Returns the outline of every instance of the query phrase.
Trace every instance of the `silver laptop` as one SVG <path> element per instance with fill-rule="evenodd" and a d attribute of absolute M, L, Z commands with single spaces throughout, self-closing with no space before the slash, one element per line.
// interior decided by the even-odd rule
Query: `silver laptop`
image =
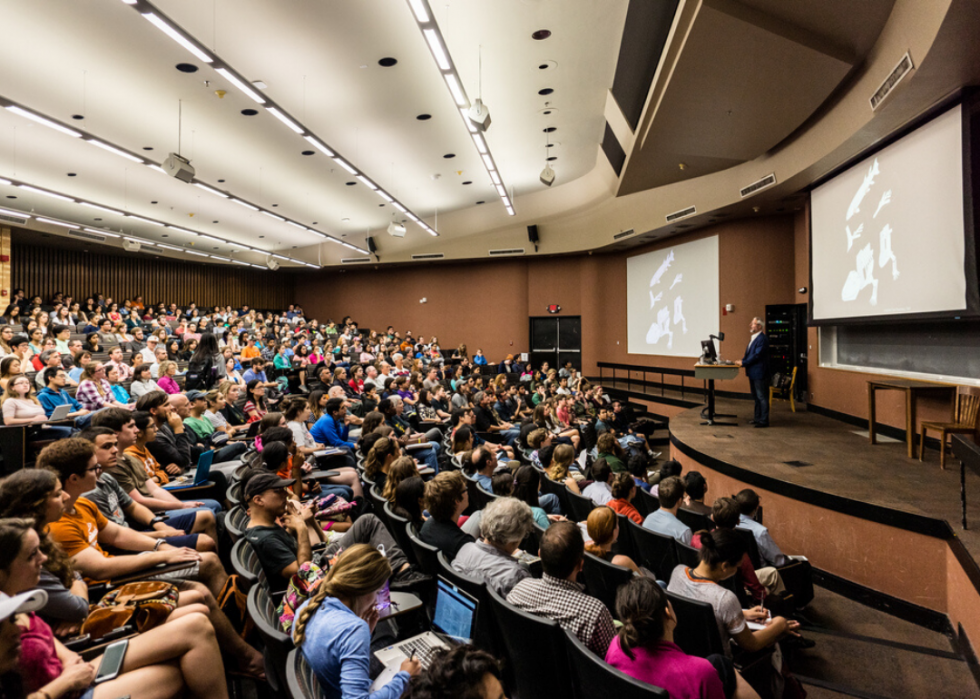
<path fill-rule="evenodd" d="M 55 407 L 49 419 L 51 421 L 58 421 L 66 419 L 71 411 L 72 407 L 70 404 L 63 404 Z"/>
<path fill-rule="evenodd" d="M 432 652 L 440 648 L 449 648 L 451 644 L 467 644 L 472 640 L 478 605 L 477 600 L 467 593 L 440 576 L 437 581 L 437 594 L 433 624 L 434 632 L 426 632 L 375 652 L 375 656 L 386 668 L 372 684 L 371 691 L 376 691 L 388 683 L 399 670 L 401 663 L 413 655 L 419 660 L 423 668 L 428 667 Z"/>

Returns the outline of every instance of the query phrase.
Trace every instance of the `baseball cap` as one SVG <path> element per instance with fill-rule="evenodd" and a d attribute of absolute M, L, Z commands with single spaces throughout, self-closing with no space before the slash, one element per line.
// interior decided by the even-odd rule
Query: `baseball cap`
<path fill-rule="evenodd" d="M 244 493 L 247 502 L 254 496 L 269 490 L 284 488 L 291 486 L 295 483 L 295 479 L 283 479 L 274 473 L 269 472 L 265 473 L 258 473 L 252 476 L 246 483 Z"/>
<path fill-rule="evenodd" d="M 186 396 L 189 401 L 193 402 L 197 400 L 202 399 L 206 397 L 206 393 L 202 391 L 194 389 L 186 392 Z"/>
<path fill-rule="evenodd" d="M 36 589 L 10 597 L 0 592 L 0 622 L 4 621 L 15 614 L 20 613 L 37 611 L 43 608 L 47 604 L 48 598 L 47 591 Z"/>

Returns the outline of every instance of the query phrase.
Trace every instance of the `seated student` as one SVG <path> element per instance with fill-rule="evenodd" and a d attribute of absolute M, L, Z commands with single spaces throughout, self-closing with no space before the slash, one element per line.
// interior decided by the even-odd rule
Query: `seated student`
<path fill-rule="evenodd" d="M 604 459 L 598 459 L 592 464 L 591 474 L 594 481 L 582 491 L 583 496 L 588 497 L 595 505 L 599 506 L 607 504 L 613 498 L 609 484 L 612 474 L 608 464 Z"/>
<path fill-rule="evenodd" d="M 134 402 L 129 394 L 121 383 L 120 372 L 113 366 L 106 365 L 106 378 L 111 388 L 112 393 L 118 405 L 127 405 Z"/>
<path fill-rule="evenodd" d="M 632 503 L 636 493 L 636 483 L 634 478 L 627 472 L 614 473 L 611 479 L 610 491 L 613 498 L 606 503 L 610 507 L 619 514 L 624 515 L 637 524 L 643 525 L 643 518 Z"/>
<path fill-rule="evenodd" d="M 4 424 L 9 426 L 18 425 L 29 425 L 38 426 L 37 431 L 28 431 L 28 439 L 32 441 L 63 438 L 71 435 L 71 427 L 44 424 L 49 420 L 40 402 L 32 393 L 33 389 L 30 380 L 26 375 L 21 374 L 10 379 L 0 399 Z"/>
<path fill-rule="evenodd" d="M 270 405 L 267 401 L 266 396 L 266 385 L 259 379 L 253 379 L 247 383 L 246 388 L 247 401 L 243 407 L 243 411 L 246 415 L 249 423 L 260 421 L 268 412 Z"/>
<path fill-rule="evenodd" d="M 542 528 L 548 528 L 552 522 L 565 519 L 560 514 L 552 513 L 545 507 L 546 499 L 553 498 L 557 501 L 557 497 L 553 494 L 540 495 L 541 477 L 539 471 L 532 466 L 524 465 L 517 469 L 513 478 L 513 496 L 529 505 L 532 511 L 535 523 Z"/>
<path fill-rule="evenodd" d="M 314 562 L 311 541 L 323 542 L 326 538 L 310 507 L 290 498 L 286 489 L 293 485 L 294 481 L 260 469 L 251 469 L 243 479 L 243 495 L 251 519 L 243 535 L 253 547 L 265 572 L 271 591 L 285 590 L 292 576 L 303 564 Z M 370 544 L 374 548 L 382 548 L 396 571 L 392 580 L 392 589 L 404 589 L 428 578 L 412 570 L 407 558 L 380 520 L 371 513 L 360 517 L 344 535 L 327 546 L 318 560 L 327 561 L 339 551 L 360 543 Z"/>
<path fill-rule="evenodd" d="M 527 435 L 526 440 L 529 447 L 533 450 L 530 456 L 531 464 L 539 468 L 544 468 L 541 458 L 542 451 L 552 446 L 554 435 L 546 429 L 536 427 L 533 423 L 529 423 L 533 428 Z"/>
<path fill-rule="evenodd" d="M 110 359 L 106 362 L 107 367 L 111 366 L 117 368 L 122 381 L 126 381 L 131 379 L 133 374 L 133 369 L 124 362 L 124 353 L 121 347 L 117 346 L 109 349 L 109 355 Z"/>
<path fill-rule="evenodd" d="M 506 597 L 516 584 L 532 573 L 512 556 L 532 527 L 533 516 L 527 504 L 511 497 L 496 498 L 483 509 L 480 524 L 481 540 L 462 545 L 451 566 L 463 574 L 483 580 L 502 596 Z"/>
<path fill-rule="evenodd" d="M 675 477 L 680 478 L 682 473 L 682 466 L 677 460 L 668 460 L 663 463 L 658 471 L 649 477 L 649 482 L 651 486 L 648 491 L 653 495 L 658 496 L 660 483 L 668 478 Z"/>
<path fill-rule="evenodd" d="M 677 477 L 671 477 L 659 483 L 659 497 L 660 507 L 657 511 L 650 513 L 643 522 L 644 527 L 662 535 L 671 537 L 680 542 L 690 546 L 692 534 L 691 529 L 677 518 L 677 513 L 684 494 L 683 482 Z"/>
<path fill-rule="evenodd" d="M 441 550 L 449 561 L 453 560 L 461 548 L 467 543 L 474 542 L 474 538 L 462 530 L 458 523 L 460 517 L 469 504 L 468 490 L 463 475 L 456 471 L 440 473 L 425 485 L 425 503 L 430 516 L 419 532 L 419 538 L 424 542 Z"/>
<path fill-rule="evenodd" d="M 0 617 L 3 625 L 0 635 L 0 670 L 4 678 L 2 696 L 54 699 L 81 697 L 88 699 L 113 699 L 122 695 L 165 698 L 181 696 L 185 686 L 193 697 L 222 699 L 228 695 L 222 659 L 214 628 L 205 614 L 195 611 L 131 638 L 119 675 L 114 679 L 93 685 L 100 659 L 86 662 L 55 639 L 50 626 L 34 612 L 44 604 L 47 596 L 42 590 L 29 594 L 33 604 L 24 605 L 25 593 L 37 586 L 41 567 L 47 558 L 40 549 L 37 535 L 26 520 L 0 520 Z M 8 608 L 30 612 L 13 620 L 3 614 Z M 6 694 L 13 684 L 11 673 L 19 686 L 15 693 Z"/>
<path fill-rule="evenodd" d="M 393 462 L 401 456 L 400 448 L 397 440 L 389 437 L 381 437 L 376 434 L 367 435 L 374 440 L 368 451 L 364 464 L 364 476 L 376 485 L 381 492 L 383 492 L 389 470 Z"/>
<path fill-rule="evenodd" d="M 396 491 L 401 482 L 410 478 L 419 476 L 418 467 L 414 460 L 408 456 L 402 456 L 391 463 L 384 487 L 381 491 L 381 495 L 386 500 L 394 505 Z"/>
<path fill-rule="evenodd" d="M 482 432 L 498 433 L 504 438 L 506 445 L 514 447 L 520 434 L 520 428 L 515 426 L 511 423 L 503 421 L 497 417 L 492 408 L 494 400 L 491 392 L 478 391 L 473 397 L 474 412 L 476 419 L 476 430 Z"/>
<path fill-rule="evenodd" d="M 688 655 L 673 642 L 677 620 L 666 594 L 655 581 L 642 576 L 635 578 L 619 589 L 616 604 L 617 615 L 623 623 L 605 656 L 607 663 L 636 679 L 667 691 L 673 699 L 724 699 L 729 696 L 738 699 L 758 699 L 758 695 L 736 671 L 730 659 L 720 655 L 711 655 L 707 659 Z"/>
<path fill-rule="evenodd" d="M 263 447 L 261 454 L 261 464 L 266 470 L 274 472 L 284 479 L 291 478 L 297 480 L 292 489 L 296 498 L 302 500 L 312 496 L 320 497 L 330 494 L 334 494 L 350 502 L 354 499 L 352 489 L 344 485 L 333 484 L 316 479 L 304 480 L 304 476 L 312 470 L 312 466 L 298 457 L 295 451 L 295 444 L 290 430 L 282 425 L 268 428 L 262 435 Z M 332 526 L 323 525 L 335 531 L 346 531 L 347 527 L 335 522 Z"/>
<path fill-rule="evenodd" d="M 761 501 L 757 493 L 751 489 L 744 489 L 734 497 L 738 503 L 740 511 L 739 526 L 752 532 L 757 544 L 760 556 L 765 564 L 779 568 L 787 564 L 791 558 L 782 552 L 769 533 L 768 528 L 755 520 Z"/>
<path fill-rule="evenodd" d="M 235 461 L 248 450 L 248 445 L 243 442 L 228 442 L 227 438 L 222 446 L 216 449 L 213 439 L 216 429 L 210 420 L 205 417 L 208 406 L 207 394 L 198 390 L 190 390 L 185 395 L 188 401 L 187 414 L 183 415 L 183 410 L 176 411 L 183 419 L 185 429 L 189 431 L 192 442 L 201 445 L 203 449 L 215 449 L 213 463 L 224 463 Z"/>
<path fill-rule="evenodd" d="M 604 604 L 597 599 L 584 593 L 580 584 L 575 582 L 584 565 L 584 543 L 581 531 L 573 522 L 557 522 L 542 534 L 539 553 L 544 574 L 541 579 L 527 578 L 518 583 L 507 597 L 507 602 L 530 613 L 554 620 L 567 632 L 574 634 L 595 654 L 603 658 L 615 634 L 612 616 Z"/>
<path fill-rule="evenodd" d="M 139 364 L 133 370 L 133 376 L 130 388 L 130 392 L 133 398 L 137 400 L 144 395 L 152 391 L 158 391 L 162 390 L 151 375 L 151 364 Z"/>
<path fill-rule="evenodd" d="M 582 495 L 577 480 L 585 480 L 577 466 L 573 467 L 575 454 L 573 447 L 566 444 L 560 444 L 554 450 L 551 464 L 546 471 L 547 477 L 553 481 L 564 484 L 567 489 L 577 494 Z"/>
<path fill-rule="evenodd" d="M 751 652 L 764 648 L 776 642 L 785 632 L 795 635 L 800 623 L 776 616 L 762 629 L 754 631 L 748 628 L 746 621 L 765 622 L 768 613 L 760 607 L 749 610 L 743 610 L 735 594 L 719 584 L 737 573 L 746 550 L 744 544 L 734 531 L 719 529 L 714 532 L 700 532 L 700 562 L 695 569 L 680 565 L 674 569 L 667 590 L 690 599 L 707 602 L 712 605 L 727 657 L 731 657 L 730 645 L 724 642 L 731 638 L 744 650 Z"/>
<path fill-rule="evenodd" d="M 594 509 L 589 515 L 586 521 L 587 532 L 592 541 L 585 543 L 585 550 L 589 553 L 609 562 L 629 569 L 636 573 L 640 572 L 639 568 L 629 556 L 612 554 L 612 548 L 619 538 L 620 532 L 618 517 L 614 511 L 607 506 L 601 506 Z"/>
<path fill-rule="evenodd" d="M 701 473 L 697 471 L 689 471 L 683 479 L 685 490 L 683 505 L 685 509 L 696 513 L 710 515 L 712 512 L 712 508 L 706 505 L 704 501 L 707 489 L 707 482 Z"/>
<path fill-rule="evenodd" d="M 439 470 L 438 455 L 441 451 L 441 433 L 436 427 L 424 434 L 415 432 L 405 419 L 401 417 L 404 410 L 404 402 L 399 396 L 394 395 L 385 399 L 379 404 L 378 409 L 385 417 L 387 425 L 394 430 L 395 437 L 402 446 L 427 444 L 426 448 L 412 450 L 413 456 L 424 463 L 438 474 Z"/>
<path fill-rule="evenodd" d="M 347 417 L 348 405 L 347 401 L 341 398 L 331 398 L 326 402 L 325 413 L 313 426 L 310 430 L 310 434 L 316 442 L 347 451 L 342 456 L 332 460 L 340 461 L 342 466 L 350 468 L 355 466 L 356 462 L 354 455 L 357 446 L 350 438 Z"/>
<path fill-rule="evenodd" d="M 203 532 L 204 527 L 197 522 L 196 511 L 177 511 L 164 518 L 158 516 L 149 509 L 133 500 L 119 484 L 111 472 L 116 466 L 119 454 L 117 437 L 114 431 L 105 427 L 90 427 L 78 434 L 80 438 L 86 439 L 95 445 L 95 455 L 101 471 L 93 490 L 83 493 L 82 497 L 94 503 L 108 520 L 122 527 L 130 528 L 130 521 L 134 524 L 133 528 L 154 539 L 162 539 L 168 544 L 176 548 L 185 547 L 203 551 L 216 551 L 216 542 Z"/>
<path fill-rule="evenodd" d="M 488 653 L 471 645 L 464 645 L 446 649 L 438 649 L 428 658 L 428 666 L 417 676 L 412 679 L 410 696 L 414 699 L 505 699 L 506 695 L 502 684 L 503 676 L 500 663 Z"/>
<path fill-rule="evenodd" d="M 91 361 L 82 373 L 78 388 L 75 395 L 79 403 L 85 408 L 91 410 L 97 410 L 108 407 L 132 408 L 128 404 L 119 402 L 112 391 L 111 386 L 105 376 L 105 367 L 102 362 Z"/>
<path fill-rule="evenodd" d="M 464 471 L 484 489 L 488 492 L 492 492 L 492 477 L 498 467 L 497 459 L 495 454 L 484 446 L 480 446 L 472 449 L 469 461 L 464 463 Z"/>
<path fill-rule="evenodd" d="M 425 512 L 424 499 L 425 483 L 421 477 L 414 476 L 401 481 L 395 491 L 395 499 L 393 505 L 393 512 L 397 515 L 407 519 L 416 526 L 416 530 L 421 528 L 427 516 Z"/>
<path fill-rule="evenodd" d="M 159 363 L 159 377 L 157 381 L 158 386 L 169 395 L 180 393 L 181 389 L 175 378 L 178 373 L 178 364 L 174 361 L 166 360 Z"/>
<path fill-rule="evenodd" d="M 502 453 L 509 459 L 514 459 L 514 449 L 506 445 L 500 445 L 485 441 L 477 432 L 475 424 L 476 418 L 473 409 L 468 407 L 454 408 L 451 419 L 451 424 L 455 424 L 457 432 L 464 427 L 468 428 L 472 435 L 472 447 L 485 446 L 495 453 Z"/>
<path fill-rule="evenodd" d="M 379 619 L 375 596 L 392 574 L 392 566 L 382 553 L 368 545 L 356 545 L 344 551 L 319 584 L 313 597 L 302 604 L 297 611 L 292 634 L 296 647 L 300 649 L 328 697 L 368 697 L 372 681 L 369 674 L 371 654 L 371 638 Z M 384 687 L 370 694 L 371 699 L 397 699 L 405 692 L 411 678 L 419 673 L 421 666 L 418 660 L 411 658 L 402 662 L 400 669 Z"/>

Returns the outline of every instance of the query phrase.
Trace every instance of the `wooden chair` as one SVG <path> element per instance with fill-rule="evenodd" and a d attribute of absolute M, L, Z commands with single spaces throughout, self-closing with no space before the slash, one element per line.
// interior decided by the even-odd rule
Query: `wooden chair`
<path fill-rule="evenodd" d="M 919 461 L 923 460 L 925 442 L 927 430 L 940 431 L 941 469 L 945 469 L 946 443 L 948 435 L 957 434 L 974 434 L 978 427 L 978 414 L 980 414 L 980 395 L 961 392 L 957 393 L 952 422 L 940 422 L 922 421 L 921 426 L 921 433 L 919 445 Z"/>
<path fill-rule="evenodd" d="M 774 399 L 783 400 L 788 400 L 791 406 L 791 410 L 795 413 L 795 401 L 794 397 L 795 385 L 797 375 L 798 367 L 794 367 L 791 376 L 791 381 L 788 387 L 769 387 L 769 399 L 770 407 Z"/>

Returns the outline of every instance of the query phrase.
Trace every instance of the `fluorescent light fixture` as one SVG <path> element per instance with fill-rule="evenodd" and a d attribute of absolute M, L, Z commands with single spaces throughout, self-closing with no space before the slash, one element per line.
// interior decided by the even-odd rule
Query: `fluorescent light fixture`
<path fill-rule="evenodd" d="M 335 157 L 334 161 L 351 174 L 356 176 L 357 172 L 355 168 L 339 157 Z"/>
<path fill-rule="evenodd" d="M 362 175 L 357 175 L 357 179 L 361 180 L 363 184 L 364 184 L 372 190 L 376 190 L 379 188 L 370 180 Z"/>
<path fill-rule="evenodd" d="M 278 259 L 285 260 L 283 261 L 288 261 L 290 258 L 281 255 L 275 254 L 273 254 L 272 257 Z"/>
<path fill-rule="evenodd" d="M 457 76 L 452 73 L 445 73 L 444 78 L 453 96 L 457 106 L 465 107 L 467 103 Z M 468 121 L 468 117 L 464 114 L 464 118 Z"/>
<path fill-rule="evenodd" d="M 230 196 L 202 183 L 196 182 L 193 185 L 207 192 L 220 197 L 227 198 Z"/>
<path fill-rule="evenodd" d="M 154 13 L 143 13 L 143 17 L 191 53 L 200 60 L 206 63 L 212 63 L 212 58 L 205 52 L 188 39 L 176 29 L 170 25 Z"/>
<path fill-rule="evenodd" d="M 260 212 L 269 217 L 279 221 L 285 221 L 284 217 L 279 216 L 268 211 L 263 210 Z"/>
<path fill-rule="evenodd" d="M 136 243 L 143 244 L 151 244 L 147 241 L 131 237 L 123 236 L 124 240 Z"/>
<path fill-rule="evenodd" d="M 19 212 L 0 208 L 0 214 L 5 215 L 28 219 L 32 218 L 32 216 L 26 213 Z"/>
<path fill-rule="evenodd" d="M 100 235 L 117 238 L 120 237 L 118 234 L 112 233 L 104 230 L 89 228 L 87 227 L 83 229 L 88 232 L 94 233 Z"/>
<path fill-rule="evenodd" d="M 406 212 L 407 217 L 413 221 L 417 223 L 419 222 L 419 218 L 412 213 L 410 212 Z"/>
<path fill-rule="evenodd" d="M 264 271 L 268 271 L 268 268 L 264 266 L 251 264 L 250 267 Z"/>
<path fill-rule="evenodd" d="M 395 207 L 395 208 L 404 213 L 408 212 L 407 211 L 407 210 L 404 206 L 397 202 L 392 203 Z"/>
<path fill-rule="evenodd" d="M 501 199 L 502 203 L 506 206 L 511 206 L 511 202 L 509 198 L 510 197 L 504 196 Z"/>
<path fill-rule="evenodd" d="M 108 213 L 121 216 L 124 215 L 122 212 L 88 202 L 81 201 L 77 202 L 83 206 L 84 206 Z"/>
<path fill-rule="evenodd" d="M 496 185 L 496 189 L 500 197 L 506 197 L 506 191 L 503 185 Z"/>
<path fill-rule="evenodd" d="M 40 223 L 44 223 L 68 228 L 78 230 L 80 226 L 72 224 L 54 220 L 41 217 L 36 217 L 36 221 Z"/>
<path fill-rule="evenodd" d="M 256 207 L 246 202 L 236 198 L 231 198 L 232 201 L 240 205 L 253 211 L 259 211 L 258 207 Z"/>
<path fill-rule="evenodd" d="M 424 0 L 409 0 L 409 3 L 418 23 L 426 23 L 430 21 L 428 13 L 426 9 Z"/>
<path fill-rule="evenodd" d="M 424 37 L 427 42 L 440 69 L 444 71 L 450 71 L 452 66 L 438 31 L 432 28 L 423 30 Z"/>
<path fill-rule="evenodd" d="M 143 218 L 135 215 L 129 214 L 127 217 L 140 222 L 156 226 L 163 227 L 164 225 L 162 223 Z"/>
<path fill-rule="evenodd" d="M 482 154 L 487 154 L 488 150 L 483 135 L 477 133 L 472 136 L 474 142 L 477 147 L 478 151 Z"/>
<path fill-rule="evenodd" d="M 247 266 L 252 266 L 251 264 L 243 260 L 239 260 L 235 259 L 231 261 L 236 264 Z"/>
<path fill-rule="evenodd" d="M 492 180 L 495 185 L 499 185 L 503 183 L 502 182 L 498 172 L 494 170 L 489 173 Z"/>
<path fill-rule="evenodd" d="M 274 107 L 267 107 L 267 111 L 296 133 L 302 135 L 304 130 L 278 109 Z"/>
<path fill-rule="evenodd" d="M 313 268 L 319 268 L 319 265 L 311 263 L 303 262 L 301 263 L 304 264 L 304 265 Z"/>
<path fill-rule="evenodd" d="M 222 256 L 213 255 L 209 255 L 210 258 L 225 261 L 231 261 L 227 258 Z"/>
<path fill-rule="evenodd" d="M 163 174 L 168 174 L 159 165 L 153 164 L 148 164 L 149 169 L 159 172 Z"/>
<path fill-rule="evenodd" d="M 260 104 L 265 104 L 265 99 L 251 88 L 250 86 L 230 72 L 227 68 L 217 68 L 215 71 L 224 77 L 253 100 Z"/>
<path fill-rule="evenodd" d="M 170 225 L 165 226 L 172 230 L 194 236 L 198 235 L 197 233 L 189 230 Z"/>
<path fill-rule="evenodd" d="M 78 132 L 63 126 L 51 120 L 17 106 L 12 105 L 6 107 L 9 111 L 70 136 L 77 138 L 82 135 Z"/>
<path fill-rule="evenodd" d="M 177 251 L 183 251 L 183 249 L 178 247 L 160 243 L 156 243 L 156 246 L 166 250 Z"/>
<path fill-rule="evenodd" d="M 329 239 L 329 236 L 321 232 L 312 229 L 308 229 L 308 231 L 323 239 Z"/>
<path fill-rule="evenodd" d="M 467 107 L 464 107 L 459 110 L 463 119 L 464 123 L 471 134 L 477 134 L 479 130 L 474 123 L 469 119 Z"/>
<path fill-rule="evenodd" d="M 388 202 L 392 202 L 393 198 L 383 190 L 379 189 L 378 194 Z"/>
<path fill-rule="evenodd" d="M 334 157 L 334 153 L 317 139 L 315 137 L 307 135 L 308 136 L 303 137 L 312 145 L 323 153 L 329 157 Z"/>
<path fill-rule="evenodd" d="M 495 166 L 491 155 L 488 153 L 481 156 L 486 167 L 490 171 L 495 170 Z"/>
<path fill-rule="evenodd" d="M 293 221 L 289 220 L 285 221 L 290 225 L 291 225 L 305 231 L 308 230 L 306 227 Z"/>
<path fill-rule="evenodd" d="M 0 179 L 0 185 L 8 185 L 12 184 L 11 181 L 1 178 Z"/>
<path fill-rule="evenodd" d="M 135 163 L 144 164 L 143 160 L 124 151 L 113 146 L 94 139 L 86 139 L 88 143 L 127 159 Z"/>
<path fill-rule="evenodd" d="M 207 257 L 208 257 L 208 254 L 189 250 L 185 250 L 186 253 L 191 254 L 196 256 Z"/>
<path fill-rule="evenodd" d="M 126 4 L 131 5 L 135 5 L 137 1 L 138 0 L 121 0 Z"/>
<path fill-rule="evenodd" d="M 19 188 L 56 199 L 68 202 L 74 202 L 73 199 L 41 189 L 36 188 L 28 185 L 19 185 Z"/>
<path fill-rule="evenodd" d="M 214 242 L 221 243 L 226 243 L 226 241 L 220 239 L 215 237 L 199 233 L 197 234 L 200 238 Z"/>
<path fill-rule="evenodd" d="M 512 206 L 508 206 L 507 205 L 506 210 L 509 215 L 514 216 L 515 212 Z"/>

